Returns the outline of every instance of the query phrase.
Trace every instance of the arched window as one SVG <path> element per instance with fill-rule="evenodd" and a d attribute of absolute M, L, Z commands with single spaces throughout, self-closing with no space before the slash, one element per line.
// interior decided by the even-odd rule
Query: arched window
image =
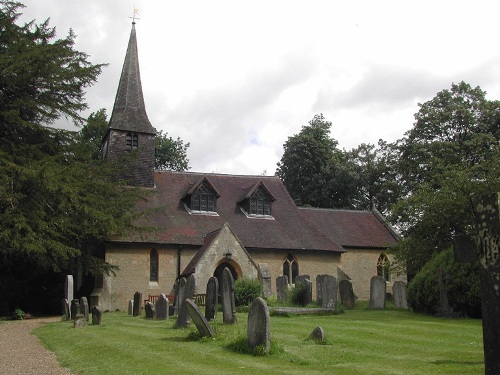
<path fill-rule="evenodd" d="M 126 136 L 126 149 L 128 150 L 137 149 L 138 147 L 138 133 L 134 132 L 128 132 Z"/>
<path fill-rule="evenodd" d="M 377 263 L 377 275 L 383 277 L 386 281 L 386 282 L 390 281 L 390 263 L 388 258 L 386 254 L 382 253 L 379 257 Z"/>
<path fill-rule="evenodd" d="M 154 248 L 150 253 L 150 282 L 158 282 L 158 254 L 157 252 Z"/>
<path fill-rule="evenodd" d="M 283 275 L 287 275 L 288 281 L 290 285 L 295 283 L 295 277 L 299 275 L 299 271 L 298 262 L 296 258 L 289 254 L 283 263 Z"/>

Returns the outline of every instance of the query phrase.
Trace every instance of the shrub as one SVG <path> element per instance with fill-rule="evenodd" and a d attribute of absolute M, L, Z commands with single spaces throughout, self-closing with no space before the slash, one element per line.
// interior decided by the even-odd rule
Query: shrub
<path fill-rule="evenodd" d="M 15 320 L 23 320 L 25 315 L 24 311 L 22 309 L 18 308 L 16 308 L 13 313 L 12 318 Z"/>
<path fill-rule="evenodd" d="M 295 284 L 295 287 L 289 290 L 287 295 L 287 299 L 291 305 L 302 306 L 306 306 L 307 303 L 306 298 L 306 293 L 307 293 L 305 284 Z"/>
<path fill-rule="evenodd" d="M 255 279 L 244 278 L 240 278 L 235 281 L 235 288 L 234 292 L 235 296 L 235 302 L 236 306 L 245 306 L 251 304 L 255 298 L 261 296 L 262 292 L 262 288 L 259 280 Z"/>
<path fill-rule="evenodd" d="M 470 317 L 477 318 L 481 316 L 481 307 L 479 281 L 479 263 L 471 264 L 454 263 L 453 249 L 450 248 L 440 253 L 435 254 L 431 260 L 427 263 L 408 285 L 408 300 L 409 304 L 415 311 L 430 314 L 435 314 L 439 312 L 440 304 L 440 299 L 438 281 L 438 271 L 441 268 L 446 276 L 446 283 L 449 303 L 454 309 L 454 311 Z"/>

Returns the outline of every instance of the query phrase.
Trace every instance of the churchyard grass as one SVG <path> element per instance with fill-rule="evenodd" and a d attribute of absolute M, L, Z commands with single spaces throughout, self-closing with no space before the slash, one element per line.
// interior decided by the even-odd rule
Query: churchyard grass
<path fill-rule="evenodd" d="M 396 310 L 369 310 L 362 307 L 339 314 L 319 316 L 309 315 L 271 316 L 271 355 L 259 356 L 237 351 L 245 349 L 247 313 L 237 313 L 237 325 L 223 325 L 221 312 L 212 324 L 217 337 L 200 339 L 195 328 L 179 329 L 174 328 L 175 319 L 161 321 L 129 316 L 122 312 L 104 313 L 102 319 L 102 325 L 73 328 L 73 322 L 58 322 L 39 327 L 34 332 L 49 349 L 55 352 L 61 364 L 78 374 L 106 375 L 121 374 L 247 374 L 251 373 L 274 374 L 484 374 L 484 368 L 481 321 L 468 319 L 442 319 Z M 322 344 L 307 339 L 316 326 L 322 326 L 327 337 Z"/>

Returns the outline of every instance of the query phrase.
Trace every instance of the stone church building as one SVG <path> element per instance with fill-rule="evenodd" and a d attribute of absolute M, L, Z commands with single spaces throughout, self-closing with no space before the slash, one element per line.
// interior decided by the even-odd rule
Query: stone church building
<path fill-rule="evenodd" d="M 91 297 L 99 299 L 103 309 L 124 309 L 137 290 L 145 297 L 162 293 L 172 295 L 177 277 L 194 273 L 197 280 L 197 293 L 204 294 L 207 282 L 211 276 L 219 277 L 226 266 L 230 269 L 235 279 L 246 277 L 259 280 L 266 285 L 266 295 L 276 294 L 275 278 L 286 274 L 292 286 L 297 275 L 309 275 L 314 286 L 317 275 L 326 274 L 335 276 L 337 280 L 350 279 L 358 299 L 369 299 L 370 278 L 380 274 L 387 280 L 389 292 L 391 284 L 398 276 L 390 272 L 391 255 L 386 253 L 387 248 L 397 242 L 398 236 L 386 223 L 378 211 L 356 211 L 297 207 L 279 178 L 272 176 L 255 176 L 189 172 L 155 171 L 155 129 L 147 117 L 140 78 L 135 23 L 133 23 L 126 55 L 108 130 L 103 140 L 103 154 L 105 159 L 123 162 L 126 168 L 119 177 L 132 186 L 138 186 L 148 190 L 147 198 L 136 203 L 137 210 L 152 210 L 137 223 L 153 229 L 144 233 L 111 238 L 106 242 L 105 261 L 120 268 L 115 276 L 104 276 L 98 279 Z"/>

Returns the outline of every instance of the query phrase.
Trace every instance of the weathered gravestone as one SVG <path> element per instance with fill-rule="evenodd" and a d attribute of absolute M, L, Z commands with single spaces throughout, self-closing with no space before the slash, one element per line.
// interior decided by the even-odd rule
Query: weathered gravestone
<path fill-rule="evenodd" d="M 386 303 L 386 282 L 384 278 L 380 276 L 375 276 L 371 278 L 370 285 L 370 309 L 385 309 Z"/>
<path fill-rule="evenodd" d="M 226 267 L 223 271 L 222 276 L 222 302 L 223 322 L 226 324 L 232 324 L 236 323 L 236 310 L 235 306 L 234 285 L 234 280 L 230 270 Z"/>
<path fill-rule="evenodd" d="M 195 303 L 192 299 L 186 299 L 185 301 L 186 309 L 191 319 L 194 323 L 202 337 L 214 337 L 215 335 L 213 330 Z"/>
<path fill-rule="evenodd" d="M 262 347 L 265 353 L 269 353 L 270 347 L 270 319 L 269 310 L 267 305 L 263 298 L 257 297 L 253 302 L 249 310 L 247 331 L 248 339 L 248 346 L 250 349 L 254 349 L 258 346 Z"/>
<path fill-rule="evenodd" d="M 89 321 L 89 307 L 88 302 L 86 297 L 81 297 L 80 300 L 80 314 L 83 315 L 84 319 L 87 321 Z"/>
<path fill-rule="evenodd" d="M 71 275 L 67 275 L 65 281 L 65 293 L 64 298 L 68 301 L 72 301 L 74 297 L 74 285 L 73 276 Z"/>
<path fill-rule="evenodd" d="M 406 284 L 402 281 L 395 281 L 392 288 L 393 297 L 394 305 L 396 309 L 408 309 L 407 298 L 407 291 Z"/>
<path fill-rule="evenodd" d="M 288 277 L 285 275 L 281 276 L 276 277 L 276 283 L 277 297 L 278 301 L 282 302 L 286 300 L 288 292 Z"/>
<path fill-rule="evenodd" d="M 146 319 L 154 319 L 155 315 L 155 311 L 154 306 L 152 302 L 148 301 L 145 305 L 145 315 Z"/>
<path fill-rule="evenodd" d="M 351 309 L 355 307 L 355 298 L 352 286 L 352 283 L 348 280 L 343 279 L 339 283 L 339 289 L 340 293 L 341 301 L 345 308 Z"/>
<path fill-rule="evenodd" d="M 73 327 L 76 328 L 82 328 L 87 326 L 88 324 L 87 320 L 83 317 L 82 316 L 78 316 L 74 321 L 73 323 Z"/>
<path fill-rule="evenodd" d="M 67 299 L 63 299 L 62 302 L 62 316 L 63 320 L 69 320 L 71 319 L 70 308 L 69 303 Z"/>
<path fill-rule="evenodd" d="M 214 319 L 217 313 L 218 305 L 218 296 L 219 290 L 218 281 L 216 277 L 211 277 L 208 281 L 206 291 L 205 314 L 205 318 L 209 321 Z"/>
<path fill-rule="evenodd" d="M 295 288 L 303 288 L 302 292 L 299 297 L 299 301 L 298 301 L 300 305 L 305 306 L 312 302 L 312 284 L 310 280 L 310 276 L 308 275 L 300 275 L 295 278 Z"/>
<path fill-rule="evenodd" d="M 181 328 L 188 327 L 189 323 L 189 315 L 186 309 L 186 304 L 183 302 L 187 299 L 193 299 L 194 295 L 195 286 L 196 280 L 194 274 L 191 274 L 186 281 L 186 278 L 181 278 L 179 282 L 178 313 L 176 324 L 176 327 Z"/>
<path fill-rule="evenodd" d="M 316 280 L 317 304 L 323 308 L 328 308 L 335 309 L 336 307 L 338 290 L 337 289 L 337 282 L 335 277 L 330 275 L 325 274 L 323 275 L 317 275 Z"/>
<path fill-rule="evenodd" d="M 133 306 L 133 317 L 140 316 L 142 307 L 142 293 L 141 293 L 137 291 L 137 292 L 134 293 Z"/>
<path fill-rule="evenodd" d="M 268 265 L 267 263 L 260 263 L 258 264 L 259 270 L 259 280 L 262 286 L 262 293 L 264 297 L 268 297 L 272 295 L 272 283 L 271 274 L 269 270 Z"/>
<path fill-rule="evenodd" d="M 100 307 L 96 306 L 93 306 L 92 309 L 92 324 L 95 325 L 101 325 L 102 312 Z"/>
<path fill-rule="evenodd" d="M 309 337 L 309 339 L 320 342 L 323 342 L 325 339 L 325 334 L 323 329 L 321 328 L 323 327 L 316 327 L 311 333 Z"/>
<path fill-rule="evenodd" d="M 500 307 L 500 192 L 483 197 L 477 201 L 475 206 L 476 226 L 476 234 L 473 238 L 462 236 L 455 238 L 455 261 L 465 261 L 479 259 L 480 265 L 480 282 L 484 349 L 485 367 L 485 375 L 500 374 L 500 321 L 499 317 Z"/>
<path fill-rule="evenodd" d="M 133 310 L 134 302 L 133 300 L 129 300 L 128 305 L 128 315 L 133 315 Z"/>
<path fill-rule="evenodd" d="M 78 316 L 79 314 L 80 316 L 80 304 L 79 300 L 75 299 L 71 301 L 71 318 L 72 320 L 76 320 Z"/>
<path fill-rule="evenodd" d="M 165 294 L 160 294 L 160 295 L 155 303 L 155 309 L 156 319 L 159 320 L 164 320 L 168 319 L 169 315 L 169 301 Z"/>
<path fill-rule="evenodd" d="M 441 317 L 452 318 L 456 318 L 460 315 L 454 311 L 453 307 L 449 305 L 448 296 L 448 291 L 446 283 L 447 279 L 446 274 L 442 268 L 439 268 L 437 274 L 438 287 L 439 291 L 440 299 L 440 305 L 438 311 L 437 316 Z"/>

